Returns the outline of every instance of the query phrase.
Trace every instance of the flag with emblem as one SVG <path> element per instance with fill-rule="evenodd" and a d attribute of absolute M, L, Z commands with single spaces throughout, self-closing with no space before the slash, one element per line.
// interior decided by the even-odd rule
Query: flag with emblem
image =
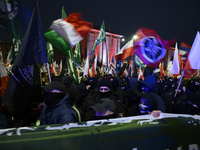
<path fill-rule="evenodd" d="M 137 37 L 136 41 L 135 39 L 134 48 L 135 54 L 139 57 L 141 61 L 145 63 L 146 65 L 150 67 L 157 68 L 162 60 L 163 60 L 167 52 L 168 48 L 172 46 L 176 40 L 177 38 L 174 39 L 169 41 L 165 40 L 162 39 L 154 30 L 142 27 L 136 32 Z"/>
<path fill-rule="evenodd" d="M 165 56 L 169 47 L 176 41 L 176 38 L 172 40 L 168 41 L 167 40 L 163 40 L 154 30 L 142 27 L 136 32 L 137 38 L 135 39 L 133 39 L 128 42 L 115 56 L 117 61 L 125 59 L 133 55 L 134 54 L 136 54 L 143 63 L 150 67 L 157 68 Z"/>
<path fill-rule="evenodd" d="M 97 39 L 96 39 L 94 44 L 90 55 L 92 55 L 95 51 L 96 46 L 103 41 L 107 42 L 106 41 L 105 28 L 104 21 L 103 21 L 101 26 L 100 31 L 97 37 Z"/>
<path fill-rule="evenodd" d="M 47 63 L 46 49 L 45 46 L 42 28 L 41 23 L 39 10 L 37 0 L 26 30 L 26 33 L 24 34 L 23 41 L 20 48 L 16 58 L 14 61 L 12 69 L 12 75 L 10 76 L 8 84 L 3 98 L 2 103 L 11 114 L 20 115 L 27 113 L 26 110 L 31 107 L 28 104 L 32 102 L 34 96 L 33 95 L 33 85 L 40 86 L 39 71 L 40 68 L 36 65 L 40 64 Z M 25 96 L 26 98 L 26 102 L 25 104 L 22 100 Z M 23 95 L 21 94 L 22 92 L 23 90 Z"/>

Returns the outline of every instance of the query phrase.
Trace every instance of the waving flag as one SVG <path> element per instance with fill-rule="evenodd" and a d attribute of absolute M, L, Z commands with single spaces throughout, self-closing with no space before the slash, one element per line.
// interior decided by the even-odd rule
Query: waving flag
<path fill-rule="evenodd" d="M 62 6 L 62 18 L 67 18 L 66 11 L 65 13 L 64 6 Z"/>
<path fill-rule="evenodd" d="M 89 74 L 89 55 L 88 55 L 86 60 L 84 72 L 84 76 L 88 76 Z"/>
<path fill-rule="evenodd" d="M 53 47 L 51 43 L 47 41 L 46 47 L 47 51 L 47 58 L 48 62 L 52 64 L 52 60 L 54 55 L 54 52 Z"/>
<path fill-rule="evenodd" d="M 80 65 L 81 63 L 81 50 L 80 43 L 78 43 L 75 48 L 74 55 L 74 61 L 78 64 Z"/>
<path fill-rule="evenodd" d="M 134 54 L 134 61 L 136 66 L 144 68 L 147 66 L 138 58 L 138 56 Z"/>
<path fill-rule="evenodd" d="M 191 49 L 189 53 L 187 63 L 186 61 L 185 69 L 200 69 L 200 61 L 199 57 L 200 47 L 200 39 L 199 30 L 196 35 L 195 39 L 192 45 Z"/>
<path fill-rule="evenodd" d="M 0 60 L 0 96 L 3 98 L 7 85 L 9 80 L 9 75 L 8 77 L 7 73 L 2 64 Z"/>
<path fill-rule="evenodd" d="M 96 70 L 97 60 L 97 54 L 96 56 L 93 63 L 92 70 L 92 77 L 95 77 Z"/>
<path fill-rule="evenodd" d="M 180 47 L 180 49 L 185 51 L 188 52 L 190 51 L 191 48 L 192 47 L 184 42 L 181 42 Z"/>
<path fill-rule="evenodd" d="M 86 36 L 90 33 L 90 29 L 91 31 L 93 24 L 85 21 L 83 21 L 83 19 L 82 14 L 78 13 L 72 13 L 66 18 L 55 20 L 50 27 L 50 30 L 45 33 L 44 36 L 46 40 L 52 43 L 52 45 L 58 49 L 66 55 L 67 51 L 71 49 L 69 48 L 72 48 Z"/>
<path fill-rule="evenodd" d="M 116 61 L 124 60 L 124 59 L 128 58 L 128 57 L 133 55 L 135 51 L 134 51 L 133 47 L 134 41 L 134 39 L 131 40 L 123 46 L 120 50 L 115 56 Z"/>
<path fill-rule="evenodd" d="M 141 67 L 140 66 L 138 77 L 138 81 L 141 77 L 142 80 L 144 80 L 143 73 L 141 69 Z"/>
<path fill-rule="evenodd" d="M 37 1 L 36 0 L 36 4 L 31 16 L 26 32 L 23 38 L 23 41 L 17 56 L 14 62 L 12 69 L 12 75 L 10 76 L 8 84 L 3 98 L 2 103 L 5 107 L 11 114 L 20 115 L 27 113 L 26 111 L 30 108 L 30 105 L 27 105 L 32 102 L 33 98 L 33 85 L 40 85 L 39 74 L 39 69 L 37 65 L 35 64 L 39 64 L 46 63 L 47 61 L 46 50 L 43 35 L 40 17 L 38 5 Z M 23 97 L 26 97 L 26 102 L 22 101 Z M 22 90 L 24 91 L 22 96 Z"/>
<path fill-rule="evenodd" d="M 163 59 L 166 54 L 168 48 L 174 43 L 176 39 L 174 39 L 170 41 L 163 40 L 154 30 L 142 27 L 136 32 L 136 34 L 138 38 L 135 40 L 133 39 L 126 44 L 115 56 L 117 61 L 120 60 L 127 58 L 135 53 L 140 59 L 143 62 L 148 66 L 150 67 L 157 68 Z"/>
<path fill-rule="evenodd" d="M 17 39 L 21 39 L 24 35 L 26 29 L 29 21 L 29 19 L 31 15 L 30 11 L 28 10 L 22 1 L 23 0 L 12 0 L 8 1 L 8 0 L 6 2 L 7 10 L 9 18 L 9 20 L 11 28 L 12 35 Z M 0 22 L 0 26 L 1 26 L 8 31 L 9 31 L 9 27 L 8 26 L 6 10 L 5 5 L 3 0 L 1 0 L 0 3 Z"/>
<path fill-rule="evenodd" d="M 112 60 L 110 64 L 110 71 L 111 69 L 110 74 L 112 71 L 112 73 L 115 77 L 116 73 L 116 68 L 114 63 L 114 59 L 112 57 Z"/>
<path fill-rule="evenodd" d="M 101 26 L 100 31 L 96 40 L 95 41 L 95 42 L 90 55 L 92 55 L 95 51 L 96 46 L 103 41 L 106 41 L 105 28 L 104 21 L 103 21 Z"/>
<path fill-rule="evenodd" d="M 190 51 L 187 58 L 186 59 L 186 64 L 184 69 L 184 73 L 186 77 L 187 78 L 188 78 L 192 75 L 193 75 L 196 70 L 196 69 L 200 69 L 200 61 L 199 57 L 200 47 L 200 39 L 199 30 L 196 35 L 195 39 L 193 43 Z"/>
<path fill-rule="evenodd" d="M 13 67 L 18 67 L 24 65 L 40 64 L 48 62 L 47 61 L 47 57 L 46 52 L 45 45 L 42 28 L 40 16 L 39 11 L 38 5 L 36 2 L 36 6 L 34 9 L 31 17 L 25 34 L 23 38 L 23 42 L 22 43 L 20 49 L 16 58 L 14 62 Z"/>
<path fill-rule="evenodd" d="M 172 67 L 171 66 L 170 71 L 172 74 L 176 74 L 176 75 L 180 74 L 180 70 L 179 57 L 177 43 L 176 43 L 174 55 Z"/>
<path fill-rule="evenodd" d="M 154 30 L 142 27 L 136 32 L 137 38 L 134 44 L 135 53 L 141 60 L 143 62 L 148 66 L 150 67 L 157 68 L 165 56 L 167 52 L 167 50 L 176 40 L 176 38 L 170 41 L 164 40 L 157 34 Z"/>

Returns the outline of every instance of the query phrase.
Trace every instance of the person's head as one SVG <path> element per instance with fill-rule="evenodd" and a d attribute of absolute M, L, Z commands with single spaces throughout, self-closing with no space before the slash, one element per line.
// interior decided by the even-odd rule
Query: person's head
<path fill-rule="evenodd" d="M 65 86 L 67 88 L 71 86 L 72 84 L 73 79 L 68 75 L 66 75 L 61 78 L 62 82 Z"/>
<path fill-rule="evenodd" d="M 110 80 L 112 84 L 113 90 L 117 90 L 115 89 L 119 88 L 119 80 L 117 78 L 113 77 L 111 77 Z"/>
<path fill-rule="evenodd" d="M 43 86 L 40 87 L 44 90 L 43 100 L 44 99 L 45 104 L 49 107 L 51 107 L 57 104 L 66 94 L 66 89 L 65 87 L 61 82 L 57 81 L 52 81 L 50 84 Z"/>
<path fill-rule="evenodd" d="M 151 92 L 155 93 L 156 95 L 158 90 L 157 89 L 157 85 L 156 78 L 153 76 L 151 75 L 146 78 L 145 79 L 145 80 L 141 82 L 139 86 L 139 90 L 144 93 Z"/>
<path fill-rule="evenodd" d="M 187 94 L 186 101 L 186 105 L 185 109 L 187 110 L 185 110 L 187 114 L 193 114 L 191 115 L 196 114 L 198 114 L 199 116 L 200 112 L 200 95 L 196 93 L 192 93 L 188 95 Z"/>
<path fill-rule="evenodd" d="M 92 90 L 96 88 L 98 83 L 98 78 L 94 77 L 90 77 L 86 83 L 85 83 L 87 90 Z"/>
<path fill-rule="evenodd" d="M 159 110 L 159 101 L 156 94 L 151 92 L 147 92 L 149 93 L 145 93 L 141 94 L 139 101 L 139 106 L 140 114 L 145 114 L 153 111 L 154 110 Z"/>
<path fill-rule="evenodd" d="M 103 79 L 99 82 L 98 86 L 98 90 L 100 95 L 100 98 L 108 98 L 112 93 L 112 85 L 111 81 L 104 79 Z"/>
<path fill-rule="evenodd" d="M 149 90 L 148 86 L 147 86 L 143 84 L 141 84 L 140 87 L 140 91 L 143 93 L 147 93 Z"/>

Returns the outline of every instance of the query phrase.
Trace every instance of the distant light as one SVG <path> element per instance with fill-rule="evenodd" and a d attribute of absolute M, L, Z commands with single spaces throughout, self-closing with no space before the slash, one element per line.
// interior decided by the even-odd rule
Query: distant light
<path fill-rule="evenodd" d="M 122 41 L 125 41 L 124 37 L 123 39 L 122 37 Z"/>
<path fill-rule="evenodd" d="M 139 36 L 135 35 L 134 34 L 133 39 L 137 39 L 138 37 Z"/>

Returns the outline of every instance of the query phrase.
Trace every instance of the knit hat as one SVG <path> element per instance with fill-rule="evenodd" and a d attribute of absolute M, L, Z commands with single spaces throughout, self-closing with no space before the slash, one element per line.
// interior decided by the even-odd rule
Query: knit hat
<path fill-rule="evenodd" d="M 106 86 L 110 88 L 111 89 L 112 89 L 112 85 L 111 81 L 104 79 L 103 79 L 99 82 L 98 87 L 99 90 L 99 87 L 104 86 Z"/>

